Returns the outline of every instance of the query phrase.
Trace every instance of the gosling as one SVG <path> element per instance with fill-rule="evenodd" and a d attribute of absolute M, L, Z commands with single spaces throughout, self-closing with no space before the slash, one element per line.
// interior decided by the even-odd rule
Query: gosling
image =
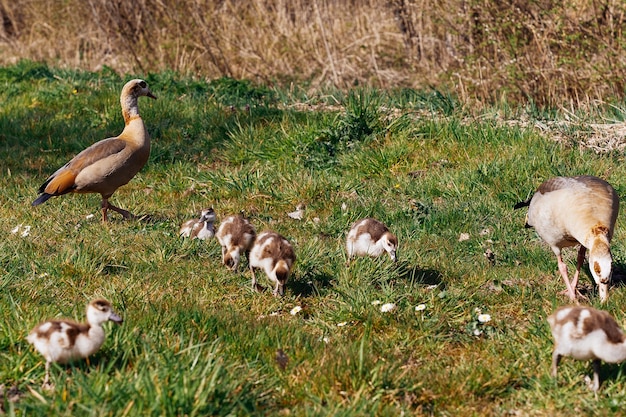
<path fill-rule="evenodd" d="M 360 220 L 353 224 L 347 235 L 346 247 L 348 258 L 347 265 L 349 265 L 352 258 L 356 256 L 366 256 L 377 257 L 387 252 L 394 263 L 397 261 L 396 253 L 398 248 L 398 240 L 396 236 L 390 232 L 388 228 L 381 222 L 373 218 L 366 218 Z"/>
<path fill-rule="evenodd" d="M 599 375 L 601 362 L 616 363 L 624 361 L 626 357 L 626 339 L 620 327 L 609 313 L 589 307 L 575 306 L 564 306 L 559 308 L 547 318 L 554 340 L 554 348 L 552 358 L 551 375 L 556 379 L 558 366 L 562 356 L 570 356 L 578 360 L 593 360 L 593 381 L 590 387 L 596 392 L 600 386 L 600 379 Z"/>
<path fill-rule="evenodd" d="M 102 324 L 108 320 L 120 325 L 124 320 L 114 312 L 110 303 L 103 299 L 95 299 L 88 304 L 86 310 L 87 323 L 80 323 L 67 319 L 52 319 L 35 326 L 26 338 L 46 360 L 45 371 L 44 387 L 50 388 L 49 381 L 49 369 L 52 362 L 63 364 L 79 359 L 86 358 L 99 350 L 105 339 L 105 335 Z"/>
<path fill-rule="evenodd" d="M 250 270 L 252 274 L 252 289 L 259 291 L 262 286 L 259 286 L 254 272 L 255 268 L 262 268 L 265 272 L 269 279 L 274 285 L 273 296 L 284 295 L 284 288 L 296 258 L 293 248 L 289 241 L 279 234 L 273 231 L 265 231 L 258 235 L 250 253 L 249 264 Z"/>
<path fill-rule="evenodd" d="M 242 254 L 245 254 L 248 259 L 250 251 L 254 243 L 256 236 L 256 231 L 254 227 L 242 214 L 227 217 L 222 221 L 215 236 L 222 247 L 222 262 L 235 273 L 238 269 Z"/>
<path fill-rule="evenodd" d="M 179 231 L 180 237 L 195 239 L 206 240 L 211 239 L 215 234 L 214 222 L 217 219 L 213 208 L 209 208 L 202 211 L 198 219 L 191 219 L 184 222 Z"/>

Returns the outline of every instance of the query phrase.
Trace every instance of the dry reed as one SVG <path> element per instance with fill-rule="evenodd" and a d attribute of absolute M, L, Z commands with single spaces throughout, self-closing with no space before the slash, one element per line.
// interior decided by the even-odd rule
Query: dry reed
<path fill-rule="evenodd" d="M 252 79 L 266 83 L 304 82 L 312 88 L 330 85 L 341 88 L 355 86 L 436 88 L 455 92 L 462 100 L 532 102 L 542 105 L 574 107 L 599 99 L 623 96 L 626 71 L 626 40 L 622 37 L 626 24 L 626 4 L 612 0 L 509 0 L 498 2 L 487 0 L 218 0 L 138 0 L 131 2 L 123 0 L 41 0 L 19 1 L 0 0 L 0 63 L 8 64 L 24 58 L 57 65 L 95 70 L 108 66 L 120 72 L 147 72 L 167 69 L 209 78 L 224 76 Z"/>

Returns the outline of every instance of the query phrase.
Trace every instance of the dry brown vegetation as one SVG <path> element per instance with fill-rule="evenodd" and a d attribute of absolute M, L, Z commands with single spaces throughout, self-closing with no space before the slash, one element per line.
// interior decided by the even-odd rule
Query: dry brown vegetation
<path fill-rule="evenodd" d="M 24 1 L 0 0 L 0 63 L 12 63 L 20 59 L 40 60 L 56 65 L 96 70 L 106 65 L 120 72 L 147 72 L 168 69 L 209 78 L 224 76 L 253 79 L 267 83 L 303 82 L 314 88 L 331 85 L 341 88 L 365 84 L 383 88 L 404 86 L 452 91 L 464 100 L 524 102 L 530 100 L 542 105 L 578 105 L 623 96 L 626 71 L 626 3 L 615 0 L 348 0 L 186 0 L 111 0 L 32 0 Z"/>

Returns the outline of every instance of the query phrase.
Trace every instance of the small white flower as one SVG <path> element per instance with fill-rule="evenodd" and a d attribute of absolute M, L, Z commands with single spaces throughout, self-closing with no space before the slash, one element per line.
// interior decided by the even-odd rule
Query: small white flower
<path fill-rule="evenodd" d="M 477 306 L 474 310 L 475 313 L 480 315 L 482 312 L 483 311 L 479 308 Z"/>
<path fill-rule="evenodd" d="M 385 303 L 387 304 L 383 304 L 380 309 L 381 312 L 391 312 L 395 310 L 396 309 L 396 305 L 393 303 Z"/>
<path fill-rule="evenodd" d="M 417 311 L 422 311 L 426 309 L 426 305 L 424 304 L 420 304 L 415 307 L 416 312 Z"/>
<path fill-rule="evenodd" d="M 295 316 L 298 313 L 302 310 L 302 307 L 300 306 L 296 306 L 291 309 L 290 314 Z"/>
<path fill-rule="evenodd" d="M 478 329 L 475 329 L 473 333 L 476 336 L 480 336 L 482 333 L 482 331 Z"/>
<path fill-rule="evenodd" d="M 23 224 L 19 224 L 19 225 L 12 229 L 11 232 L 13 234 L 14 234 L 18 233 L 22 225 Z"/>
<path fill-rule="evenodd" d="M 342 203 L 341 208 L 342 211 L 346 211 L 347 209 L 347 205 L 344 201 L 344 203 Z"/>
<path fill-rule="evenodd" d="M 324 336 L 322 339 L 323 342 L 327 344 L 330 342 L 330 338 L 328 336 Z"/>
<path fill-rule="evenodd" d="M 379 300 L 375 300 L 371 302 L 371 305 L 380 305 L 382 302 Z"/>
<path fill-rule="evenodd" d="M 339 322 L 341 323 L 337 323 L 337 327 L 343 327 L 347 325 L 347 322 Z"/>
<path fill-rule="evenodd" d="M 431 284 L 433 285 L 428 285 L 426 288 L 428 291 L 436 289 L 438 286 L 438 284 Z"/>
<path fill-rule="evenodd" d="M 86 217 L 87 220 L 93 219 L 95 216 L 94 214 L 88 214 Z"/>
<path fill-rule="evenodd" d="M 481 314 L 479 315 L 478 316 L 478 321 L 482 323 L 486 323 L 490 321 L 491 321 L 491 316 L 488 314 Z"/>
<path fill-rule="evenodd" d="M 24 226 L 24 228 L 21 234 L 21 237 L 25 237 L 29 236 L 30 232 L 31 226 L 27 225 L 28 226 Z"/>

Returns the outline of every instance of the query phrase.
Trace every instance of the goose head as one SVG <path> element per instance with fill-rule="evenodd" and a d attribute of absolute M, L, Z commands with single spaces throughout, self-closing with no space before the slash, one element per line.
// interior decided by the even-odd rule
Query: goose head
<path fill-rule="evenodd" d="M 601 301 L 606 301 L 608 297 L 608 286 L 610 282 L 612 274 L 612 256 L 608 245 L 604 242 L 596 242 L 589 251 L 589 265 L 592 276 L 599 287 L 599 294 Z"/>

